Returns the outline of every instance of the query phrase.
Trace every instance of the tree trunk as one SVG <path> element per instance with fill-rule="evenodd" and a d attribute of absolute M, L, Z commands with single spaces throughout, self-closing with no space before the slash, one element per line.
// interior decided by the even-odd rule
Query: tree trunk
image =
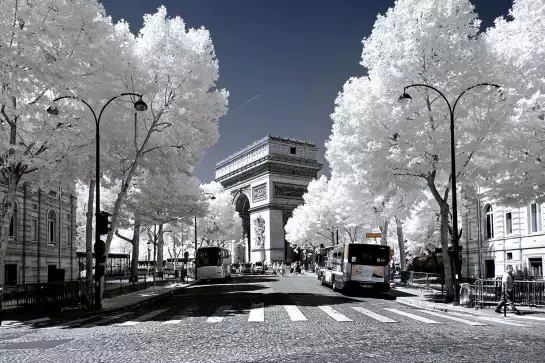
<path fill-rule="evenodd" d="M 0 234 L 0 286 L 5 285 L 5 259 L 7 248 L 10 227 L 12 218 L 14 214 L 16 197 L 17 177 L 9 171 L 5 171 L 4 181 L 8 186 L 7 194 L 4 200 L 2 223 Z"/>
<path fill-rule="evenodd" d="M 385 220 L 383 224 L 384 225 L 380 227 L 381 233 L 381 245 L 387 245 L 387 237 L 389 221 L 387 220 Z"/>
<path fill-rule="evenodd" d="M 449 215 L 449 205 L 445 202 L 440 203 L 441 222 L 441 226 L 440 230 L 441 236 L 442 256 L 443 258 L 445 279 L 446 295 L 448 302 L 452 301 L 454 298 L 454 293 L 452 277 L 452 268 L 449 256 L 448 255 L 449 233 L 448 229 Z"/>
<path fill-rule="evenodd" d="M 139 255 L 140 235 L 140 231 L 141 223 L 140 214 L 137 212 L 135 215 L 135 219 L 133 227 L 132 250 L 132 255 L 133 253 L 131 264 L 131 280 L 137 282 L 138 280 L 138 265 Z"/>
<path fill-rule="evenodd" d="M 157 248 L 157 271 L 162 274 L 163 268 L 163 258 L 164 240 L 163 235 L 164 231 L 163 224 L 160 224 L 159 227 L 158 235 Z"/>
<path fill-rule="evenodd" d="M 91 178 L 89 185 L 89 190 L 87 207 L 86 222 L 86 266 L 85 264 L 86 272 L 86 279 L 88 288 L 92 287 L 93 281 L 93 263 L 92 259 L 93 247 L 93 210 L 95 187 L 95 180 Z"/>
<path fill-rule="evenodd" d="M 405 250 L 403 234 L 402 222 L 397 216 L 395 217 L 396 223 L 396 228 L 397 234 L 398 244 L 400 259 L 400 267 L 401 271 L 405 271 L 406 269 L 406 261 Z"/>

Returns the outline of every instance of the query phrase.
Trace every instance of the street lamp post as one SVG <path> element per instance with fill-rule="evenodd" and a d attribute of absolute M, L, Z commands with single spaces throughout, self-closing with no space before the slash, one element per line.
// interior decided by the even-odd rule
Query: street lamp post
<path fill-rule="evenodd" d="M 194 279 L 197 280 L 197 250 L 198 246 L 197 229 L 197 217 L 195 214 L 194 219 L 194 243 L 195 247 L 194 264 Z M 208 195 L 210 196 L 209 200 L 216 200 L 215 196 L 211 193 L 205 193 L 203 194 Z"/>
<path fill-rule="evenodd" d="M 148 275 L 150 274 L 150 268 L 151 260 L 150 262 L 151 246 L 151 240 L 148 240 L 147 244 L 148 258 Z M 147 275 L 146 278 L 147 280 Z"/>
<path fill-rule="evenodd" d="M 424 84 L 414 84 L 404 87 L 403 93 L 398 100 L 401 103 L 408 103 L 413 99 L 406 91 L 412 87 L 425 87 L 436 91 L 444 100 L 449 108 L 450 116 L 451 166 L 452 199 L 453 227 L 453 232 L 452 243 L 454 251 L 458 251 L 458 232 L 457 209 L 456 171 L 455 156 L 455 136 L 454 131 L 455 109 L 462 96 L 468 91 L 474 88 L 482 86 L 488 86 L 497 88 L 501 88 L 501 86 L 490 83 L 479 83 L 464 90 L 455 100 L 455 101 L 452 107 L 450 103 L 445 95 L 435 87 Z M 461 268 L 459 254 L 454 252 L 454 262 L 456 271 L 455 286 L 455 302 L 459 304 L 459 279 L 461 276 Z"/>
<path fill-rule="evenodd" d="M 139 99 L 133 103 L 135 110 L 140 111 L 146 111 L 148 107 L 146 103 L 142 99 L 142 94 L 132 93 L 123 93 L 113 97 L 105 103 L 100 112 L 98 118 L 93 108 L 84 100 L 75 96 L 61 96 L 53 100 L 54 103 L 63 99 L 71 99 L 79 101 L 86 105 L 91 112 L 94 118 L 96 127 L 96 163 L 95 167 L 96 189 L 96 205 L 95 216 L 97 222 L 100 212 L 100 121 L 104 110 L 111 102 L 120 97 L 127 96 L 135 96 Z M 101 309 L 102 305 L 102 280 L 103 276 L 99 276 L 99 264 L 100 259 L 95 254 L 95 304 L 97 309 Z M 48 113 L 55 116 L 59 115 L 59 111 L 55 104 L 47 108 Z M 95 230 L 95 245 L 100 239 L 99 229 L 97 227 L 98 223 L 96 223 Z"/>

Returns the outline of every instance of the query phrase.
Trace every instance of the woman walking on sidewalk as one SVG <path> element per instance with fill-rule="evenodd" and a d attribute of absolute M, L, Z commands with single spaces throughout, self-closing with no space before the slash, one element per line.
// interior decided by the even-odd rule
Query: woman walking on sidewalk
<path fill-rule="evenodd" d="M 501 313 L 502 307 L 506 306 L 509 301 L 512 309 L 517 316 L 521 314 L 516 307 L 513 300 L 513 285 L 514 287 L 513 278 L 513 269 L 512 265 L 507 265 L 507 271 L 503 273 L 502 282 L 502 294 L 500 302 L 497 306 L 495 310 L 497 313 Z"/>

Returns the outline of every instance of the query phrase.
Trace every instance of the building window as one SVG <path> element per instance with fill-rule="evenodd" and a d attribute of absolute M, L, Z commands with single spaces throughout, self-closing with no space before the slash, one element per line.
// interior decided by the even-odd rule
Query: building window
<path fill-rule="evenodd" d="M 66 236 L 67 245 L 71 245 L 71 230 L 70 226 L 66 227 L 65 226 Z"/>
<path fill-rule="evenodd" d="M 8 286 L 12 286 L 17 285 L 17 264 L 5 264 L 5 285 Z"/>
<path fill-rule="evenodd" d="M 470 241 L 474 239 L 474 229 L 475 223 L 474 221 L 470 221 L 468 227 L 468 240 L 470 240 Z"/>
<path fill-rule="evenodd" d="M 505 215 L 506 226 L 506 230 L 505 232 L 507 235 L 512 234 L 512 214 L 511 212 L 507 212 Z"/>
<path fill-rule="evenodd" d="M 16 202 L 15 204 L 13 214 L 10 224 L 8 238 L 11 239 L 15 239 L 17 238 L 18 226 L 18 210 Z"/>
<path fill-rule="evenodd" d="M 543 259 L 540 257 L 536 258 L 529 258 L 530 271 L 530 275 L 537 278 L 542 278 L 543 276 Z"/>
<path fill-rule="evenodd" d="M 491 205 L 487 205 L 485 208 L 486 221 L 486 225 L 485 234 L 486 232 L 485 238 L 489 239 L 494 237 L 493 224 L 493 211 Z"/>
<path fill-rule="evenodd" d="M 30 222 L 30 235 L 31 241 L 37 241 L 37 220 L 35 219 L 31 219 Z"/>
<path fill-rule="evenodd" d="M 530 206 L 530 233 L 533 233 L 541 231 L 541 210 L 540 205 L 536 203 L 532 203 Z"/>
<path fill-rule="evenodd" d="M 290 147 L 290 154 L 294 154 L 295 156 L 296 152 L 296 147 Z"/>
<path fill-rule="evenodd" d="M 512 252 L 507 252 L 507 260 L 511 260 L 513 259 L 513 255 Z"/>
<path fill-rule="evenodd" d="M 48 214 L 48 243 L 51 244 L 55 244 L 56 240 L 56 229 L 57 225 L 56 214 L 52 209 Z"/>

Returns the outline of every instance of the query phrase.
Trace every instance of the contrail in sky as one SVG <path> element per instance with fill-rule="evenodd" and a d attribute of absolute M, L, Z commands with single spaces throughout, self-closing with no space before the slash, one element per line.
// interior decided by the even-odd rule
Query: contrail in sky
<path fill-rule="evenodd" d="M 258 94 L 252 98 L 243 103 L 232 110 L 233 111 L 244 106 L 245 105 L 256 99 L 260 96 L 260 93 Z"/>

